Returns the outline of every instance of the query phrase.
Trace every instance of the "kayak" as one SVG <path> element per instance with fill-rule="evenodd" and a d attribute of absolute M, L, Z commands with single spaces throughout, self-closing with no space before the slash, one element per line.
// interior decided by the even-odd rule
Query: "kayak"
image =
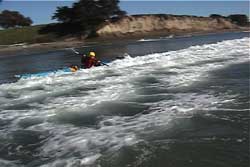
<path fill-rule="evenodd" d="M 74 65 L 70 67 L 67 67 L 57 70 L 45 72 L 41 72 L 32 74 L 28 73 L 25 74 L 15 75 L 16 78 L 21 78 L 25 79 L 35 77 L 44 77 L 55 74 L 58 73 L 56 74 L 63 73 L 70 73 L 78 71 L 80 68 L 77 67 L 79 66 L 74 66 Z M 101 61 L 101 66 L 110 66 L 107 64 L 111 62 L 107 61 Z M 76 49 L 70 48 L 72 51 L 78 55 L 80 55 L 80 53 L 75 50 Z M 124 59 L 126 55 L 122 56 L 117 56 L 116 59 Z"/>
<path fill-rule="evenodd" d="M 65 67 L 65 68 L 57 70 L 52 71 L 42 72 L 31 74 L 25 74 L 15 75 L 16 78 L 23 78 L 23 79 L 27 78 L 36 77 L 45 77 L 53 74 L 60 73 L 70 73 L 78 71 L 80 69 L 77 69 L 73 67 Z"/>

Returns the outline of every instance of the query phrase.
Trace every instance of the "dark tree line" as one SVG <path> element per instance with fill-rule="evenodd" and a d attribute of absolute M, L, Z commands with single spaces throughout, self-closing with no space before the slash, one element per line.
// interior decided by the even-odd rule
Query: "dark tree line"
<path fill-rule="evenodd" d="M 24 17 L 23 15 L 16 11 L 3 10 L 0 14 L 0 25 L 2 28 L 6 28 L 17 27 L 29 26 L 33 23 L 31 19 L 28 17 Z"/>
<path fill-rule="evenodd" d="M 249 25 L 249 20 L 247 16 L 245 15 L 240 14 L 237 14 L 233 15 L 229 15 L 228 17 L 230 20 L 238 25 L 242 26 L 246 26 Z"/>
<path fill-rule="evenodd" d="M 247 15 L 239 14 L 235 14 L 227 16 L 223 16 L 218 14 L 211 14 L 210 17 L 213 18 L 223 18 L 228 19 L 232 22 L 240 26 L 248 26 L 249 24 L 249 19 Z"/>
<path fill-rule="evenodd" d="M 82 35 L 89 36 L 94 36 L 98 27 L 108 19 L 120 17 L 127 13 L 123 11 L 118 6 L 120 0 L 81 0 L 75 3 L 70 7 L 65 6 L 57 8 L 56 12 L 52 18 L 60 22 L 58 23 L 49 25 L 44 28 L 40 31 L 42 33 L 55 32 L 60 35 L 66 35 L 68 34 L 82 36 Z"/>

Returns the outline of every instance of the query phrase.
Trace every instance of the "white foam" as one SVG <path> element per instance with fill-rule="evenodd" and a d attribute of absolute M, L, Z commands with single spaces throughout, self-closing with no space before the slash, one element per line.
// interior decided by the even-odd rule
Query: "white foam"
<path fill-rule="evenodd" d="M 138 42 L 152 42 L 157 41 L 166 40 L 170 39 L 174 37 L 174 35 L 171 35 L 163 37 L 152 39 L 147 39 L 141 38 L 143 39 L 138 40 Z"/>
<path fill-rule="evenodd" d="M 13 120 L 9 128 L 4 133 L 19 129 L 20 127 L 18 123 L 23 119 L 36 117 L 43 118 L 44 122 L 29 127 L 26 129 L 38 131 L 45 131 L 50 133 L 49 137 L 41 148 L 40 154 L 47 157 L 51 156 L 56 157 L 57 161 L 54 161 L 44 166 L 55 166 L 62 163 L 73 166 L 77 163 L 84 165 L 92 164 L 103 155 L 103 153 L 115 151 L 126 145 L 132 145 L 143 139 L 139 138 L 141 134 L 148 135 L 160 126 L 167 128 L 172 119 L 182 117 L 191 116 L 198 109 L 208 110 L 215 109 L 220 105 L 219 101 L 225 102 L 230 101 L 231 97 L 223 95 L 215 97 L 211 94 L 181 93 L 174 93 L 164 92 L 166 89 L 171 90 L 176 90 L 186 88 L 197 82 L 209 79 L 209 72 L 218 69 L 223 68 L 228 65 L 249 61 L 249 38 L 244 38 L 235 40 L 225 41 L 215 44 L 211 44 L 200 46 L 193 46 L 183 50 L 152 54 L 133 58 L 129 56 L 122 60 L 117 60 L 111 63 L 109 67 L 100 67 L 84 70 L 68 75 L 52 75 L 42 78 L 38 78 L 22 79 L 15 83 L 0 85 L 0 119 L 6 119 Z M 70 113 L 69 115 L 85 114 L 85 116 L 101 117 L 100 121 L 95 125 L 99 128 L 88 126 L 79 127 L 67 122 L 63 123 L 53 122 L 53 119 L 66 113 Z M 148 114 L 143 114 L 139 113 L 131 116 L 122 116 L 118 114 L 104 115 L 112 110 L 119 112 L 123 108 L 111 108 L 117 104 L 141 106 L 147 108 Z M 173 96 L 174 98 L 166 100 L 159 100 L 155 102 L 139 102 L 133 99 L 149 98 L 155 96 Z M 68 152 L 76 152 L 79 157 L 66 156 Z M 152 78 L 158 81 L 150 83 Z M 148 86 L 143 84 L 149 80 Z M 102 110 L 108 106 L 108 110 Z M 24 106 L 29 104 L 29 108 Z"/>
<path fill-rule="evenodd" d="M 141 39 L 137 41 L 140 42 L 148 42 L 159 41 L 163 39 Z"/>
<path fill-rule="evenodd" d="M 0 166 L 3 167 L 19 167 L 17 166 L 21 167 L 23 166 L 17 165 L 16 165 L 14 161 L 9 161 L 1 159 L 0 160 Z"/>
<path fill-rule="evenodd" d="M 83 158 L 81 161 L 81 165 L 90 165 L 94 163 L 101 155 L 102 154 L 97 154 L 95 155 Z"/>

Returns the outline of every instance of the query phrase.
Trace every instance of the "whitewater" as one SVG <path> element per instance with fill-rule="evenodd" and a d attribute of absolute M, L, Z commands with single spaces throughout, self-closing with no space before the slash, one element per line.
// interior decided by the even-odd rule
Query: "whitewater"
<path fill-rule="evenodd" d="M 229 89 L 218 93 L 211 87 L 204 89 L 199 86 L 215 78 L 210 73 L 234 65 L 249 62 L 249 55 L 250 39 L 246 37 L 241 39 L 227 40 L 218 43 L 195 46 L 175 51 L 148 54 L 143 56 L 129 55 L 123 59 L 113 61 L 107 66 L 81 70 L 75 73 L 60 73 L 52 74 L 46 77 L 34 77 L 21 79 L 13 83 L 0 84 L 0 114 L 1 126 L 0 130 L 1 142 L 1 152 L 6 156 L 0 156 L 0 166 L 31 166 L 52 167 L 65 166 L 69 167 L 92 166 L 110 166 L 109 161 L 119 161 L 120 154 L 116 156 L 124 147 L 131 147 L 135 148 L 142 143 L 152 142 L 161 140 L 161 135 L 175 126 L 174 121 L 192 117 L 197 114 L 210 116 L 210 111 L 231 110 L 242 112 L 250 112 L 248 107 L 236 108 L 226 108 L 225 105 L 237 102 L 237 94 L 232 94 Z M 148 156 L 152 156 L 150 150 L 144 147 L 131 166 L 139 166 Z M 208 135 L 201 140 L 212 140 L 213 136 Z M 234 139 L 240 141 L 248 140 L 244 137 Z M 220 90 L 224 86 L 218 85 Z"/>

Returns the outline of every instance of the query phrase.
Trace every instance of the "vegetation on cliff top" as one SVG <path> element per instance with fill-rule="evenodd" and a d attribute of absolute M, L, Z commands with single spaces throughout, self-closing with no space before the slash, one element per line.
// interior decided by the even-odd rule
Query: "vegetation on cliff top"
<path fill-rule="evenodd" d="M 0 27 L 5 28 L 18 27 L 29 26 L 33 23 L 31 19 L 28 17 L 23 16 L 23 15 L 16 11 L 3 10 L 0 14 Z"/>
<path fill-rule="evenodd" d="M 78 2 L 74 3 L 72 7 L 68 7 L 66 6 L 62 7 L 58 7 L 56 12 L 52 18 L 60 22 L 58 23 L 49 25 L 43 28 L 40 32 L 43 33 L 53 32 L 59 35 L 66 35 L 71 34 L 69 35 L 86 36 L 94 36 L 99 26 L 106 20 L 116 17 L 120 17 L 126 14 L 126 12 L 121 10 L 118 5 L 120 0 L 100 0 L 96 1 L 90 0 L 81 0 Z"/>
<path fill-rule="evenodd" d="M 218 14 L 211 14 L 210 17 L 213 18 L 222 18 L 227 19 L 236 24 L 236 25 L 243 26 L 249 26 L 249 21 L 247 16 L 242 14 L 233 14 L 226 17 L 227 16 L 223 16 Z"/>
<path fill-rule="evenodd" d="M 43 27 L 45 26 L 41 25 L 38 25 L 40 26 L 34 26 L 19 28 L 15 28 L 3 30 L 0 30 L 0 45 L 7 45 L 21 43 L 36 43 L 51 42 L 61 39 L 50 33 L 48 34 L 39 34 L 39 30 Z"/>

